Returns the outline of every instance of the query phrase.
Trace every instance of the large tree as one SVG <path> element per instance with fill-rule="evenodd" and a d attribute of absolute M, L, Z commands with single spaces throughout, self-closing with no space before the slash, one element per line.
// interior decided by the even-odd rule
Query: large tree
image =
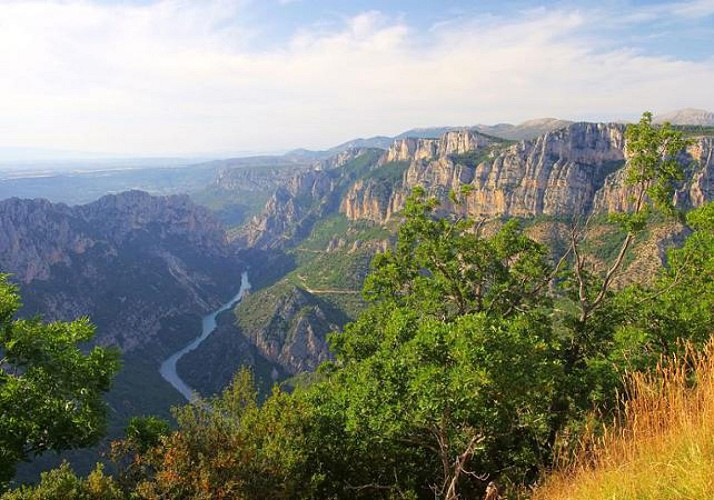
<path fill-rule="evenodd" d="M 16 320 L 15 316 L 21 304 L 16 287 L 9 283 L 6 276 L 0 274 L 0 492 L 14 475 L 17 463 L 48 450 L 60 450 L 93 445 L 104 434 L 106 419 L 106 406 L 102 399 L 119 367 L 118 352 L 112 349 L 95 347 L 85 354 L 79 346 L 93 338 L 94 328 L 86 318 L 70 322 L 45 323 L 37 318 Z"/>

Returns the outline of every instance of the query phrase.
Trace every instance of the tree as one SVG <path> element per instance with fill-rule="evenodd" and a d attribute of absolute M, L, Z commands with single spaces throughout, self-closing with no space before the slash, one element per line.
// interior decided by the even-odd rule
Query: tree
<path fill-rule="evenodd" d="M 644 112 L 638 124 L 628 125 L 625 134 L 625 164 L 623 183 L 628 195 L 625 210 L 608 215 L 609 221 L 617 225 L 626 234 L 614 257 L 602 272 L 593 269 L 583 248 L 583 243 L 588 237 L 590 219 L 581 226 L 575 223 L 571 235 L 569 248 L 557 266 L 561 271 L 560 287 L 575 305 L 564 315 L 562 332 L 564 349 L 563 363 L 568 384 L 573 390 L 554 401 L 552 414 L 560 415 L 559 421 L 554 423 L 552 439 L 571 417 L 570 412 L 584 412 L 605 401 L 614 401 L 614 393 L 620 385 L 620 377 L 616 372 L 616 367 L 625 365 L 625 360 L 619 357 L 626 350 L 614 347 L 613 336 L 627 314 L 625 301 L 615 301 L 614 284 L 638 235 L 644 231 L 654 215 L 683 218 L 675 206 L 673 194 L 676 184 L 683 176 L 682 154 L 689 142 L 668 123 L 658 126 L 652 125 L 652 113 Z"/>
<path fill-rule="evenodd" d="M 710 202 L 686 214 L 687 225 L 693 231 L 687 238 L 681 248 L 671 249 L 667 254 L 667 267 L 662 270 L 651 285 L 632 284 L 615 297 L 613 309 L 621 311 L 621 319 L 613 337 L 614 351 L 619 359 L 627 359 L 635 368 L 644 369 L 655 367 L 663 355 L 670 355 L 684 347 L 680 340 L 684 340 L 702 348 L 709 340 L 714 332 L 714 203 Z"/>
<path fill-rule="evenodd" d="M 627 233 L 614 261 L 610 263 L 604 275 L 598 276 L 586 271 L 586 258 L 581 251 L 581 243 L 587 232 L 587 226 L 581 229 L 573 228 L 570 249 L 574 259 L 572 270 L 575 292 L 580 308 L 578 319 L 579 328 L 584 329 L 586 323 L 603 303 L 611 289 L 614 279 L 622 267 L 625 258 L 637 235 L 644 230 L 651 215 L 656 212 L 669 217 L 679 215 L 673 201 L 673 195 L 676 182 L 683 179 L 683 167 L 678 157 L 689 143 L 683 136 L 682 132 L 676 130 L 668 123 L 658 126 L 652 126 L 652 114 L 645 111 L 638 124 L 628 125 L 625 135 L 625 146 L 627 162 L 625 169 L 624 183 L 629 192 L 629 206 L 627 210 L 611 215 L 610 219 L 621 227 Z"/>
<path fill-rule="evenodd" d="M 118 351 L 95 346 L 86 355 L 78 346 L 94 336 L 94 328 L 86 318 L 71 322 L 44 323 L 38 319 L 13 319 L 20 306 L 20 299 L 15 287 L 7 281 L 7 276 L 0 276 L 0 488 L 4 488 L 13 476 L 17 463 L 48 450 L 60 450 L 94 445 L 104 433 L 106 418 L 106 408 L 101 395 L 110 389 L 112 378 L 119 368 Z"/>
<path fill-rule="evenodd" d="M 253 376 L 249 370 L 243 368 L 221 395 L 205 400 L 200 400 L 175 411 L 178 427 L 177 431 L 168 433 L 161 423 L 156 421 L 134 421 L 124 442 L 113 442 L 114 460 L 121 461 L 119 481 L 127 496 L 139 498 L 203 499 L 303 498 L 309 497 L 310 485 L 304 470 L 311 463 L 306 458 L 309 448 L 305 443 L 303 428 L 309 420 L 300 401 L 278 390 L 259 407 Z M 153 442 L 154 446 L 142 446 Z"/>
<path fill-rule="evenodd" d="M 60 467 L 46 472 L 41 473 L 41 478 L 39 483 L 35 485 L 25 485 L 2 495 L 2 500 L 122 500 L 128 498 L 120 489 L 112 477 L 104 473 L 102 464 L 97 464 L 92 472 L 84 479 L 77 476 L 65 461 Z"/>
<path fill-rule="evenodd" d="M 385 493 L 456 498 L 458 494 L 477 495 L 504 468 L 512 479 L 532 477 L 538 463 L 546 461 L 547 411 L 561 375 L 551 320 L 547 313 L 551 304 L 547 286 L 552 270 L 545 247 L 523 235 L 516 220 L 507 221 L 493 236 L 485 236 L 480 225 L 471 219 L 453 220 L 435 215 L 437 202 L 418 189 L 407 202 L 396 248 L 376 257 L 365 285 L 365 297 L 373 304 L 352 324 L 331 339 L 336 358 L 335 369 L 328 380 L 307 392 L 325 427 L 320 432 L 330 444 L 318 461 L 330 467 L 327 477 L 341 477 L 325 495 L 374 497 Z"/>

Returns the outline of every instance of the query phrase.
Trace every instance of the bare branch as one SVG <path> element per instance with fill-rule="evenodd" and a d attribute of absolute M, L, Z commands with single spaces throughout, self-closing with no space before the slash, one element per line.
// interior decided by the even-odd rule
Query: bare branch
<path fill-rule="evenodd" d="M 484 435 L 478 434 L 472 437 L 463 453 L 458 456 L 454 464 L 453 469 L 446 493 L 445 500 L 457 500 L 458 498 L 457 487 L 461 474 L 472 474 L 465 470 L 465 465 L 474 453 L 476 446 L 484 440 Z"/>

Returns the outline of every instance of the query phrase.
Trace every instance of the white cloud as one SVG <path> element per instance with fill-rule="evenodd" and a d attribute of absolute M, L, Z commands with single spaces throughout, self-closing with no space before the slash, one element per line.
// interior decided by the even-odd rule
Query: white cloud
<path fill-rule="evenodd" d="M 241 23 L 243 4 L 232 1 L 198 2 L 167 0 L 147 5 L 102 6 L 81 0 L 0 2 L 0 66 L 4 75 L 0 82 L 0 146 L 38 146 L 136 154 L 251 149 L 279 149 L 299 146 L 325 147 L 355 136 L 397 132 L 413 126 L 523 120 L 541 116 L 575 117 L 636 115 L 644 109 L 667 110 L 689 105 L 714 108 L 710 84 L 714 79 L 714 60 L 687 62 L 665 57 L 651 57 L 629 48 L 613 49 L 586 29 L 598 18 L 596 13 L 541 9 L 517 14 L 512 19 L 484 18 L 448 23 L 421 34 L 400 19 L 392 19 L 373 11 L 348 19 L 340 29 L 327 32 L 304 28 L 281 47 L 259 50 L 246 48 L 256 33 Z M 703 2 L 676 5 L 694 8 Z"/>
<path fill-rule="evenodd" d="M 714 14 L 714 0 L 693 0 L 684 2 L 676 3 L 671 6 L 670 12 L 675 15 L 687 18 L 698 18 Z"/>

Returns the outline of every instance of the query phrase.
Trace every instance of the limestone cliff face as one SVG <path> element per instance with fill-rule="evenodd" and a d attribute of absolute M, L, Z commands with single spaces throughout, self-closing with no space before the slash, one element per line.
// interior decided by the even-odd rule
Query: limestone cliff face
<path fill-rule="evenodd" d="M 56 264 L 70 264 L 70 254 L 82 254 L 89 247 L 93 246 L 94 242 L 82 228 L 82 221 L 72 209 L 63 204 L 54 205 L 47 200 L 24 200 L 13 198 L 0 202 L 0 268 L 7 272 L 13 272 L 16 280 L 28 283 L 36 279 L 48 279 L 51 267 Z"/>
<path fill-rule="evenodd" d="M 475 131 L 467 130 L 448 131 L 438 139 L 407 138 L 395 140 L 384 156 L 382 163 L 401 161 L 409 161 L 428 160 L 449 155 L 467 153 L 487 146 L 493 143 L 492 139 Z"/>
<path fill-rule="evenodd" d="M 273 248 L 287 245 L 306 235 L 316 220 L 338 209 L 344 192 L 362 174 L 376 164 L 384 151 L 376 149 L 356 149 L 343 152 L 333 158 L 315 165 L 313 169 L 295 174 L 274 192 L 259 215 L 252 218 L 242 229 L 236 241 L 243 246 L 263 248 Z"/>
<path fill-rule="evenodd" d="M 714 138 L 708 138 L 697 141 L 688 151 L 694 161 L 687 192 L 688 200 L 682 200 L 684 204 L 688 202 L 691 206 L 699 206 L 708 201 L 714 200 Z"/>
<path fill-rule="evenodd" d="M 402 191 L 396 186 L 373 180 L 357 180 L 349 189 L 341 200 L 339 210 L 351 220 L 370 220 L 380 222 L 390 219 L 395 211 L 399 210 L 403 205 L 405 198 Z"/>
<path fill-rule="evenodd" d="M 595 193 L 602 185 L 606 176 L 623 163 L 623 127 L 619 125 L 582 123 L 544 134 L 533 141 L 523 141 L 513 145 L 494 144 L 492 139 L 470 131 L 455 131 L 447 133 L 440 140 L 422 139 L 410 139 L 399 141 L 385 154 L 384 163 L 392 161 L 408 161 L 409 165 L 397 190 L 366 183 L 355 183 L 347 193 L 340 210 L 352 219 L 367 219 L 384 222 L 401 209 L 408 194 L 417 186 L 422 186 L 432 195 L 439 197 L 450 210 L 458 210 L 448 204 L 448 192 L 470 184 L 474 189 L 464 208 L 472 216 L 510 215 L 521 216 L 541 215 L 563 215 L 584 212 L 590 210 Z"/>
<path fill-rule="evenodd" d="M 573 123 L 562 128 L 546 132 L 534 139 L 514 143 L 481 134 L 473 130 L 448 131 L 440 139 L 418 138 L 397 139 L 370 168 L 356 175 L 339 177 L 340 167 L 330 173 L 314 171 L 309 183 L 298 176 L 289 185 L 303 186 L 278 193 L 254 222 L 252 242 L 270 241 L 278 246 L 295 240 L 296 222 L 318 213 L 308 205 L 320 206 L 320 215 L 337 209 L 351 220 L 365 219 L 384 224 L 403 208 L 406 198 L 419 185 L 441 200 L 444 210 L 465 213 L 475 217 L 514 216 L 528 217 L 542 215 L 567 217 L 626 208 L 629 193 L 622 183 L 622 168 L 625 164 L 624 125 L 611 123 Z M 714 198 L 713 138 L 698 138 L 681 159 L 688 167 L 684 181 L 678 188 L 675 201 L 679 207 L 694 207 Z M 448 197 L 450 190 L 459 191 L 463 185 L 472 186 L 472 192 L 462 206 L 452 206 Z M 279 239 L 287 227 L 291 228 L 291 239 Z M 325 178 L 337 175 L 332 183 L 318 181 L 320 174 Z"/>
<path fill-rule="evenodd" d="M 696 138 L 679 159 L 685 167 L 685 178 L 676 188 L 673 200 L 676 207 L 685 208 L 697 207 L 708 201 L 714 200 L 714 137 Z M 631 206 L 632 189 L 627 187 L 624 182 L 624 171 L 620 170 L 608 177 L 605 183 L 596 195 L 594 202 L 594 210 L 601 212 L 610 212 L 626 210 Z"/>
<path fill-rule="evenodd" d="M 468 175 L 462 175 L 459 180 L 474 187 L 474 192 L 467 200 L 466 209 L 470 215 L 483 216 L 506 215 L 518 216 L 551 215 L 570 215 L 586 213 L 592 208 L 593 197 L 610 173 L 624 164 L 623 149 L 623 127 L 615 124 L 601 124 L 581 123 L 572 125 L 565 129 L 547 133 L 532 141 L 523 141 L 510 147 L 493 158 L 482 162 L 473 168 L 473 179 L 468 183 Z M 450 185 L 450 189 L 456 189 L 459 185 Z"/>
<path fill-rule="evenodd" d="M 290 241 L 305 231 L 304 223 L 308 222 L 308 216 L 319 217 L 325 214 L 334 203 L 335 177 L 320 170 L 311 170 L 294 175 L 289 179 L 273 193 L 261 214 L 253 218 L 243 229 L 238 241 L 245 246 L 271 248 Z"/>
<path fill-rule="evenodd" d="M 105 197 L 87 205 L 72 207 L 40 200 L 11 199 L 0 202 L 0 270 L 13 274 L 13 279 L 20 283 L 26 314 L 39 313 L 49 320 L 67 320 L 88 314 L 97 325 L 99 342 L 119 345 L 126 352 L 147 344 L 172 345 L 184 334 L 173 322 L 180 317 L 199 317 L 218 305 L 233 292 L 240 280 L 241 265 L 234 256 L 218 223 L 207 210 L 193 205 L 186 196 L 154 197 L 142 192 L 134 191 Z"/>
<path fill-rule="evenodd" d="M 335 312 L 329 304 L 302 288 L 297 287 L 287 282 L 281 282 L 276 285 L 248 295 L 235 309 L 236 324 L 242 337 L 254 347 L 260 356 L 280 368 L 283 373 L 292 374 L 313 370 L 322 362 L 330 358 L 326 338 L 327 334 L 338 329 L 346 322 L 346 318 Z"/>
<path fill-rule="evenodd" d="M 538 215 L 569 216 L 597 211 L 615 211 L 627 208 L 630 191 L 623 185 L 624 147 L 624 126 L 617 124 L 575 123 L 561 130 L 546 133 L 531 141 L 523 141 L 489 154 L 479 155 L 479 146 L 464 140 L 470 134 L 461 132 L 463 139 L 449 141 L 472 149 L 436 147 L 433 140 L 402 141 L 384 156 L 389 160 L 397 158 L 410 161 L 398 190 L 367 183 L 355 183 L 345 196 L 340 209 L 349 219 L 367 219 L 384 223 L 403 207 L 407 195 L 415 186 L 424 186 L 429 193 L 441 199 L 448 211 L 464 211 L 473 216 L 486 217 L 503 215 L 528 217 Z M 685 180 L 677 189 L 674 202 L 681 207 L 695 207 L 714 198 L 714 138 L 696 139 L 680 160 L 687 166 Z M 465 184 L 474 187 L 463 208 L 449 205 L 447 194 L 451 190 L 457 190 Z M 454 154 L 472 153 L 476 161 L 471 162 Z M 442 155 L 440 151 L 459 151 Z M 452 136 L 459 136 L 459 132 L 450 132 Z"/>
<path fill-rule="evenodd" d="M 309 293 L 297 287 L 293 287 L 275 303 L 269 321 L 261 327 L 244 332 L 263 356 L 284 368 L 289 373 L 294 374 L 304 371 L 314 371 L 321 362 L 330 358 L 326 337 L 327 333 L 338 330 L 339 326 L 329 321 L 324 311 Z"/>

